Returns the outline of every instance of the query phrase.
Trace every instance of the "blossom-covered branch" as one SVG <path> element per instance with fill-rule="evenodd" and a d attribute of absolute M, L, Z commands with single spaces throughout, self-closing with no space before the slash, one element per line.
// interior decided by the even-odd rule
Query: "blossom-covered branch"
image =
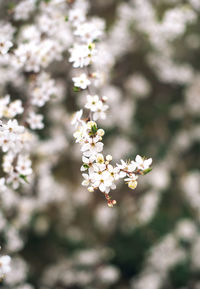
<path fill-rule="evenodd" d="M 111 165 L 112 155 L 103 156 L 103 142 L 104 130 L 98 127 L 96 121 L 102 119 L 106 119 L 106 115 L 109 107 L 107 104 L 107 96 L 100 96 L 94 92 L 98 90 L 98 84 L 94 83 L 96 76 L 100 72 L 94 70 L 93 64 L 98 57 L 101 57 L 101 50 L 98 51 L 98 42 L 103 36 L 104 24 L 98 19 L 87 19 L 87 17 L 78 11 L 75 6 L 69 11 L 69 21 L 73 28 L 74 42 L 73 47 L 69 50 L 70 54 L 69 61 L 73 63 L 73 68 L 78 68 L 83 70 L 80 74 L 73 78 L 74 86 L 75 91 L 83 90 L 87 90 L 87 101 L 84 107 L 88 110 L 88 115 L 84 120 L 83 115 L 83 108 L 74 115 L 72 122 L 76 129 L 74 136 L 76 140 L 81 146 L 82 158 L 83 164 L 81 168 L 83 179 L 82 186 L 87 186 L 89 191 L 92 192 L 97 189 L 98 189 L 105 195 L 109 208 L 116 204 L 116 200 L 111 200 L 109 194 L 111 189 L 116 189 L 116 183 L 121 177 L 126 182 L 131 189 L 135 189 L 137 185 L 138 177 L 147 173 L 151 170 L 150 166 L 152 162 L 152 159 L 145 159 L 138 155 L 136 157 L 135 161 L 125 161 L 121 160 L 121 164 Z"/>

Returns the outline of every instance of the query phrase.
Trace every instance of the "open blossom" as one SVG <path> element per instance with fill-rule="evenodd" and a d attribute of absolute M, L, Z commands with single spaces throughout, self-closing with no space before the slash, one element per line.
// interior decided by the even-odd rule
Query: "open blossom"
<path fill-rule="evenodd" d="M 36 113 L 32 112 L 29 115 L 28 120 L 27 118 L 27 123 L 29 124 L 31 129 L 35 130 L 36 129 L 43 129 L 44 127 L 44 125 L 42 121 L 43 121 L 43 115 L 39 114 L 34 114 Z"/>
<path fill-rule="evenodd" d="M 13 45 L 14 44 L 10 41 L 5 39 L 2 39 L 0 36 L 0 54 L 1 54 L 5 55 L 8 51 Z"/>
<path fill-rule="evenodd" d="M 11 102 L 8 108 L 8 111 L 7 112 L 9 117 L 13 118 L 14 117 L 19 114 L 22 114 L 24 110 L 24 108 L 22 106 L 22 101 L 20 100 L 16 100 L 12 102 Z"/>
<path fill-rule="evenodd" d="M 93 112 L 97 111 L 99 102 L 100 102 L 99 96 L 97 95 L 92 95 L 94 96 L 88 95 L 87 96 L 87 102 L 85 106 L 85 107 Z"/>
<path fill-rule="evenodd" d="M 2 147 L 2 151 L 5 152 L 9 151 L 10 150 L 17 151 L 19 147 L 19 144 L 21 135 L 24 131 L 24 127 L 19 125 L 16 119 L 12 120 L 10 120 L 6 123 L 2 124 L 0 128 L 0 146 Z"/>
<path fill-rule="evenodd" d="M 137 184 L 137 182 L 138 176 L 133 173 L 129 174 L 129 177 L 124 179 L 125 181 L 126 182 L 127 182 L 129 188 L 134 189 L 136 188 Z"/>
<path fill-rule="evenodd" d="M 10 97 L 11 96 L 7 95 L 6 96 L 0 99 L 0 118 L 5 117 L 6 113 L 7 115 L 8 106 L 10 102 Z"/>
<path fill-rule="evenodd" d="M 41 72 L 36 78 L 31 81 L 30 85 L 31 103 L 36 106 L 41 107 L 45 105 L 45 103 L 49 101 L 51 97 L 56 95 L 58 91 L 56 86 L 56 82 L 51 78 L 49 74 L 45 72 Z"/>
<path fill-rule="evenodd" d="M 71 124 L 75 126 L 76 129 L 81 122 L 81 119 L 83 112 L 82 108 L 80 111 L 78 111 L 75 113 L 74 114 L 71 121 Z"/>
<path fill-rule="evenodd" d="M 2 191 L 6 191 L 5 178 L 0 178 L 0 189 L 1 193 Z"/>
<path fill-rule="evenodd" d="M 83 155 L 82 157 L 83 165 L 81 167 L 81 171 L 85 171 L 89 169 L 89 170 L 92 169 L 93 171 L 93 163 L 95 160 L 95 156 L 91 156 L 88 158 Z"/>
<path fill-rule="evenodd" d="M 18 122 L 15 118 L 14 120 L 8 120 L 8 121 L 5 125 L 4 123 L 4 127 L 5 131 L 12 134 L 12 133 L 15 134 L 19 134 L 24 132 L 24 127 L 18 124 Z"/>
<path fill-rule="evenodd" d="M 81 150 L 86 157 L 91 157 L 89 156 L 96 155 L 98 153 L 100 153 L 103 149 L 103 145 L 105 145 L 101 142 L 99 142 L 99 138 L 97 137 L 95 138 L 90 138 L 87 143 L 83 144 L 83 147 L 82 145 Z"/>
<path fill-rule="evenodd" d="M 94 112 L 93 117 L 94 121 L 98 120 L 99 119 L 105 119 L 106 117 L 106 112 L 108 109 L 108 105 L 107 105 L 100 99 L 98 95 L 92 95 L 94 96 L 88 95 L 87 96 L 87 104 L 86 102 L 85 107 L 93 112 Z"/>
<path fill-rule="evenodd" d="M 11 187 L 15 190 L 19 188 L 20 183 L 24 183 L 23 179 L 21 177 L 20 179 L 20 174 L 16 172 L 13 172 L 13 171 L 9 173 L 9 177 L 7 179 L 7 184 L 13 186 Z"/>
<path fill-rule="evenodd" d="M 93 42 L 93 41 L 98 39 L 102 34 L 102 30 L 104 27 L 104 23 L 102 23 L 102 21 L 94 20 L 90 22 L 81 23 L 83 24 L 78 25 L 76 31 L 75 29 L 74 35 L 78 36 L 80 37 L 82 41 L 89 43 Z"/>
<path fill-rule="evenodd" d="M 132 162 L 126 162 L 122 160 L 121 159 L 121 164 L 117 164 L 117 166 L 120 170 L 119 176 L 121 177 L 119 178 L 123 178 L 128 174 L 126 173 L 131 173 L 135 171 L 137 166 L 135 162 L 131 161 Z"/>
<path fill-rule="evenodd" d="M 19 155 L 17 161 L 16 169 L 20 175 L 27 176 L 31 174 L 32 174 L 31 161 L 28 157 L 29 156 Z"/>
<path fill-rule="evenodd" d="M 68 18 L 71 23 L 75 26 L 77 26 L 84 22 L 86 17 L 85 16 L 84 10 L 83 9 L 73 8 L 75 9 L 71 9 L 69 12 Z"/>
<path fill-rule="evenodd" d="M 151 158 L 147 159 L 142 158 L 141 156 L 137 155 L 135 161 L 137 165 L 137 168 L 141 170 L 145 170 L 149 168 L 152 163 L 152 159 Z"/>
<path fill-rule="evenodd" d="M 24 20 L 28 19 L 29 16 L 32 11 L 34 10 L 35 6 L 35 0 L 24 0 L 22 1 L 18 4 L 15 6 L 14 11 L 14 16 L 15 20 Z"/>
<path fill-rule="evenodd" d="M 0 259 L 0 278 L 2 278 L 9 272 L 10 272 L 11 269 L 10 264 L 11 260 L 10 256 L 6 255 L 5 256 L 1 256 Z"/>
<path fill-rule="evenodd" d="M 109 164 L 107 170 L 108 168 L 108 172 L 109 172 L 111 177 L 115 180 L 117 180 L 121 177 L 119 175 L 120 169 L 117 167 L 113 167 L 113 166 Z"/>
<path fill-rule="evenodd" d="M 97 108 L 93 115 L 94 121 L 98 120 L 99 119 L 106 119 L 106 112 L 108 109 L 108 105 L 105 104 L 101 101 L 99 101 L 97 105 Z"/>
<path fill-rule="evenodd" d="M 74 47 L 69 50 L 71 54 L 71 57 L 69 58 L 69 62 L 73 62 L 73 67 L 75 68 L 87 66 L 92 63 L 93 57 L 95 55 L 96 51 L 94 45 L 90 45 L 76 44 Z"/>
<path fill-rule="evenodd" d="M 112 179 L 108 171 L 106 170 L 104 170 L 101 174 L 95 173 L 92 175 L 94 182 L 94 187 L 98 187 L 101 192 L 103 192 L 108 193 L 110 190 L 111 185 L 112 187 Z"/>
<path fill-rule="evenodd" d="M 91 83 L 91 81 L 90 81 L 85 73 L 81 74 L 80 76 L 72 78 L 75 87 L 80 87 L 82 89 L 86 89 Z"/>

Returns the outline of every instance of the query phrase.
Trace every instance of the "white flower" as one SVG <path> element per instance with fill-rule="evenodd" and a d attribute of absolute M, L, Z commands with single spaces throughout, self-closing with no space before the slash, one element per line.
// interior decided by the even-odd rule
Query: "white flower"
<path fill-rule="evenodd" d="M 129 174 L 129 177 L 125 179 L 124 180 L 128 183 L 128 187 L 132 189 L 135 189 L 137 186 L 137 182 L 138 176 L 136 176 L 136 175 L 132 173 L 133 174 Z"/>
<path fill-rule="evenodd" d="M 97 173 L 93 175 L 94 179 L 94 186 L 100 188 L 98 189 L 102 192 L 108 193 L 110 190 L 111 185 L 112 187 L 112 179 L 109 172 L 106 170 L 104 171 L 100 174 Z"/>
<path fill-rule="evenodd" d="M 7 132 L 0 132 L 0 146 L 2 147 L 2 151 L 5 152 L 6 152 L 11 149 L 14 148 L 14 144 L 15 138 L 14 134 L 11 134 Z"/>
<path fill-rule="evenodd" d="M 10 97 L 11 96 L 7 95 L 6 96 L 0 99 L 0 117 L 1 119 L 4 115 L 5 117 L 5 111 L 7 111 L 7 107 L 10 101 Z"/>
<path fill-rule="evenodd" d="M 90 138 L 88 142 L 82 145 L 81 150 L 86 157 L 91 157 L 89 156 L 96 155 L 98 153 L 100 153 L 103 149 L 103 143 L 101 142 L 95 142 L 95 138 Z"/>
<path fill-rule="evenodd" d="M 31 129 L 35 130 L 36 129 L 43 129 L 44 127 L 44 125 L 42 121 L 43 119 L 43 115 L 39 114 L 34 114 L 36 113 L 32 112 L 29 115 L 28 120 L 27 118 L 27 123 L 29 124 Z"/>
<path fill-rule="evenodd" d="M 77 29 L 75 30 L 74 35 L 79 36 L 82 40 L 83 41 L 90 43 L 99 38 L 102 34 L 102 30 L 99 29 L 97 25 L 98 23 L 94 21 L 92 22 L 88 22 L 78 25 Z"/>
<path fill-rule="evenodd" d="M 0 38 L 0 53 L 4 55 L 5 54 L 7 53 L 9 49 L 13 46 L 13 43 L 12 42 L 5 39 Z"/>
<path fill-rule="evenodd" d="M 26 156 L 22 155 L 19 155 L 17 161 L 16 170 L 20 173 L 18 174 L 26 176 L 32 174 L 31 164 L 31 160 Z"/>
<path fill-rule="evenodd" d="M 135 161 L 137 165 L 137 168 L 141 170 L 145 170 L 149 168 L 152 162 L 152 158 L 146 159 L 146 160 L 140 156 L 138 155 L 137 154 Z"/>
<path fill-rule="evenodd" d="M 18 126 L 18 122 L 15 118 L 14 120 L 9 120 L 5 126 L 4 125 L 5 129 L 6 130 L 10 133 L 20 134 L 24 132 L 24 127 L 19 125 Z"/>
<path fill-rule="evenodd" d="M 49 96 L 46 91 L 47 90 L 45 90 L 41 87 L 36 87 L 32 92 L 32 97 L 31 102 L 32 104 L 37 106 L 40 107 L 44 106 L 44 104 L 49 100 Z"/>
<path fill-rule="evenodd" d="M 98 173 L 97 174 L 101 175 L 104 170 L 106 169 L 106 165 L 103 163 L 94 163 L 93 165 L 93 169 L 94 173 Z"/>
<path fill-rule="evenodd" d="M 7 178 L 7 184 L 11 184 L 14 190 L 18 189 L 19 187 L 20 182 L 23 182 L 22 178 L 20 178 L 19 173 L 12 172 L 8 175 L 10 176 Z"/>
<path fill-rule="evenodd" d="M 93 115 L 93 117 L 95 121 L 99 119 L 106 119 L 106 115 L 105 111 L 106 112 L 108 108 L 108 105 L 105 104 L 101 101 L 100 101 L 97 103 L 96 110 Z"/>
<path fill-rule="evenodd" d="M 35 0 L 26 0 L 22 1 L 15 6 L 14 11 L 14 16 L 15 20 L 24 20 L 28 19 L 28 18 L 30 14 L 34 9 L 36 4 L 35 5 Z"/>
<path fill-rule="evenodd" d="M 3 156 L 3 171 L 7 173 L 9 173 L 13 171 L 13 161 L 15 157 L 15 155 L 11 152 L 8 153 Z"/>
<path fill-rule="evenodd" d="M 85 17 L 83 9 L 72 9 L 69 11 L 69 15 L 68 17 L 70 22 L 72 22 L 74 26 L 76 26 L 83 22 L 85 19 Z"/>
<path fill-rule="evenodd" d="M 128 173 L 135 171 L 136 167 L 137 167 L 136 163 L 132 161 L 131 163 L 123 161 L 124 160 L 121 160 L 121 164 L 117 164 L 117 166 L 120 170 L 119 176 L 121 177 L 119 178 L 123 178 L 128 174 L 125 172 L 130 172 Z"/>
<path fill-rule="evenodd" d="M 82 89 L 86 89 L 91 83 L 92 82 L 88 79 L 86 74 L 84 73 L 82 74 L 78 77 L 76 77 L 72 78 L 75 87 L 80 87 Z"/>
<path fill-rule="evenodd" d="M 0 276 L 1 278 L 5 276 L 4 275 L 8 273 L 8 271 L 9 273 L 11 269 L 10 264 L 11 260 L 10 256 L 5 255 L 5 256 L 0 257 Z"/>
<path fill-rule="evenodd" d="M 71 122 L 72 125 L 75 125 L 76 129 L 81 122 L 81 119 L 83 112 L 82 108 L 81 110 L 80 110 L 73 114 Z"/>
<path fill-rule="evenodd" d="M 6 178 L 0 178 L 0 190 L 1 192 L 6 190 L 5 179 Z"/>
<path fill-rule="evenodd" d="M 75 46 L 68 51 L 71 53 L 71 57 L 69 58 L 69 62 L 73 62 L 73 67 L 75 68 L 87 66 L 92 62 L 92 59 L 96 52 L 96 50 L 92 47 L 90 50 L 89 45 L 82 45 L 76 44 L 77 45 L 73 45 Z"/>
<path fill-rule="evenodd" d="M 76 140 L 76 142 L 78 142 L 82 144 L 83 142 L 84 144 L 85 138 L 86 140 L 88 136 L 87 133 L 87 127 L 86 125 L 82 125 L 81 127 L 80 125 L 73 135 Z"/>
<path fill-rule="evenodd" d="M 88 158 L 84 156 L 82 156 L 83 165 L 81 167 L 81 171 L 85 171 L 85 170 L 89 169 L 89 172 L 94 169 L 92 167 L 94 160 L 95 162 L 95 157 L 93 156 L 91 156 Z"/>
<path fill-rule="evenodd" d="M 87 102 L 85 106 L 85 107 L 93 112 L 97 111 L 98 107 L 98 103 L 100 102 L 98 95 L 92 95 L 94 96 L 88 95 L 87 96 Z"/>
<path fill-rule="evenodd" d="M 52 79 L 51 78 L 49 74 L 45 72 L 41 72 L 37 77 L 31 84 L 30 86 L 31 102 L 32 104 L 37 106 L 40 107 L 44 106 L 45 103 L 49 100 L 52 95 L 56 95 L 58 91 L 55 81 Z"/>
<path fill-rule="evenodd" d="M 115 169 L 112 165 L 108 165 L 108 171 L 113 179 L 116 180 L 120 179 L 119 178 L 119 174 L 120 170 L 119 167 L 115 167 Z"/>
<path fill-rule="evenodd" d="M 8 116 L 12 118 L 16 116 L 18 114 L 22 114 L 24 110 L 22 106 L 22 104 L 21 100 L 15 100 L 17 101 L 12 101 L 14 102 L 10 103 L 8 110 Z"/>
<path fill-rule="evenodd" d="M 83 186 L 88 186 L 90 183 L 90 179 L 88 174 L 82 174 L 82 175 L 84 179 L 82 183 Z"/>

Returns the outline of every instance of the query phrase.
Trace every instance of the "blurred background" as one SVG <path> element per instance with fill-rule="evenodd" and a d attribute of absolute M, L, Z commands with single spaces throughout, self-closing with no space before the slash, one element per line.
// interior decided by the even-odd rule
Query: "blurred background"
<path fill-rule="evenodd" d="M 97 0 L 89 2 L 89 16 L 105 19 L 105 35 L 98 46 L 106 51 L 102 54 L 102 61 L 99 65 L 107 74 L 107 80 L 101 91 L 102 95 L 107 95 L 110 108 L 106 121 L 102 121 L 99 126 L 105 129 L 105 152 L 112 154 L 114 163 L 122 159 L 134 159 L 137 154 L 153 158 L 153 171 L 140 179 L 138 186 L 134 192 L 121 182 L 111 194 L 118 204 L 113 208 L 108 208 L 103 196 L 100 192 L 91 193 L 81 186 L 82 179 L 80 171 L 81 157 L 79 145 L 74 143 L 69 116 L 86 102 L 84 93 L 73 92 L 71 64 L 67 62 L 68 53 L 64 51 L 65 61 L 57 60 L 50 64 L 47 70 L 56 81 L 60 97 L 52 100 L 44 110 L 46 129 L 39 133 L 39 139 L 33 155 L 35 174 L 32 189 L 25 185 L 25 193 L 21 191 L 17 197 L 10 194 L 4 197 L 2 213 L 0 211 L 1 244 L 5 251 L 13 255 L 12 269 L 1 286 L 5 288 L 29 289 L 34 288 L 49 289 L 200 289 L 200 172 L 200 39 L 200 0 L 131 0 L 127 1 L 113 0 Z M 29 78 L 29 73 L 24 72 L 23 80 L 7 81 L 1 92 L 8 93 L 15 98 L 24 93 L 19 84 Z M 13 9 L 20 1 L 9 3 L 1 2 L 3 12 Z M 18 29 L 33 22 L 31 15 L 30 20 L 10 22 Z M 1 66 L 0 75 L 5 73 Z M 51 5 L 51 1 L 45 1 L 47 5 Z M 44 9 L 36 13 L 45 13 Z"/>

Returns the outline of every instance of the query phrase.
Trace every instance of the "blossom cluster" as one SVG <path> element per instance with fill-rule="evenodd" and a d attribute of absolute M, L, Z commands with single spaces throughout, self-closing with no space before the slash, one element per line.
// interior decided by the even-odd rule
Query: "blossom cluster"
<path fill-rule="evenodd" d="M 137 185 L 137 180 L 139 175 L 144 175 L 152 170 L 150 167 L 153 159 L 145 159 L 138 155 L 136 157 L 135 161 L 126 161 L 121 160 L 121 163 L 114 166 L 110 163 L 113 160 L 111 155 L 103 156 L 103 145 L 102 138 L 105 132 L 102 128 L 98 129 L 96 120 L 106 119 L 106 113 L 109 107 L 106 103 L 108 99 L 106 96 L 100 96 L 91 92 L 95 89 L 97 90 L 98 86 L 92 83 L 93 77 L 98 74 L 98 71 L 93 71 L 92 65 L 95 60 L 95 54 L 98 58 L 98 50 L 96 47 L 95 42 L 103 37 L 103 29 L 104 27 L 100 21 L 87 21 L 84 17 L 77 22 L 77 18 L 75 21 L 69 16 L 70 21 L 73 28 L 73 32 L 75 40 L 73 47 L 69 50 L 70 54 L 69 61 L 73 63 L 74 68 L 85 68 L 85 73 L 83 72 L 79 75 L 72 78 L 75 89 L 87 90 L 87 101 L 84 107 L 89 111 L 87 120 L 81 119 L 83 113 L 82 109 L 75 114 L 73 118 L 72 123 L 77 129 L 74 135 L 75 139 L 81 146 L 82 158 L 83 164 L 80 170 L 85 172 L 82 175 L 84 179 L 82 183 L 83 186 L 87 186 L 89 191 L 92 192 L 98 188 L 105 196 L 110 207 L 116 204 L 116 200 L 111 200 L 109 194 L 111 189 L 116 189 L 116 184 L 114 183 L 122 177 L 130 189 L 135 189 Z M 73 7 L 70 13 L 74 12 Z"/>
<path fill-rule="evenodd" d="M 106 155 L 106 157 L 102 154 L 104 143 L 103 145 L 102 138 L 105 133 L 103 129 L 98 129 L 96 122 L 92 121 L 87 121 L 81 120 L 82 110 L 76 113 L 72 121 L 75 126 L 78 127 L 74 135 L 75 139 L 81 146 L 81 151 L 83 154 L 82 158 L 83 164 L 80 171 L 84 172 L 82 175 L 84 179 L 82 183 L 83 186 L 87 186 L 89 191 L 92 192 L 97 189 L 104 193 L 106 198 L 108 201 L 108 205 L 112 207 L 116 202 L 115 200 L 111 201 L 109 195 L 108 195 L 111 189 L 116 189 L 115 182 L 121 178 L 126 182 L 131 189 L 135 189 L 137 185 L 137 180 L 139 175 L 143 175 L 149 172 L 152 159 L 145 159 L 138 155 L 136 157 L 135 161 L 126 161 L 121 160 L 121 163 L 115 166 L 111 165 L 112 157 L 111 155 Z"/>

